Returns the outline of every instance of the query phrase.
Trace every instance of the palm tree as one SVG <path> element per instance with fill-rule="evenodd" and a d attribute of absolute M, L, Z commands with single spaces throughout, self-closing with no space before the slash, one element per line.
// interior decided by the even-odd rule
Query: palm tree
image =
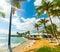
<path fill-rule="evenodd" d="M 49 34 L 52 34 L 52 30 L 51 25 L 52 24 L 46 26 L 46 27 L 48 31 Z M 57 33 L 57 28 L 58 28 L 56 24 L 53 23 L 54 29 Z"/>
<path fill-rule="evenodd" d="M 50 14 L 53 16 L 57 16 L 60 21 L 60 0 L 54 0 L 53 4 L 52 2 L 52 7 L 50 11 Z"/>
<path fill-rule="evenodd" d="M 60 9 L 58 7 L 54 8 L 53 7 L 54 6 L 53 4 L 52 9 L 51 7 L 49 14 L 50 12 L 50 15 L 54 16 L 53 17 L 57 16 L 60 21 Z"/>
<path fill-rule="evenodd" d="M 54 0 L 53 4 L 52 2 L 53 6 L 53 10 L 54 9 L 58 8 L 56 7 L 60 8 L 60 0 Z"/>
<path fill-rule="evenodd" d="M 43 19 L 42 19 L 39 21 L 37 22 L 40 23 L 42 25 L 44 25 L 44 29 L 46 30 L 47 36 L 50 42 L 51 42 L 51 41 L 48 35 L 48 29 L 46 27 L 46 23 L 50 20 L 46 20 L 45 18 Z"/>
<path fill-rule="evenodd" d="M 28 32 L 26 33 L 30 35 L 30 31 L 26 31 Z"/>
<path fill-rule="evenodd" d="M 51 23 L 52 30 L 53 34 L 51 35 L 55 36 L 56 34 L 55 35 L 54 31 L 51 18 L 50 15 L 50 13 L 49 13 L 52 6 L 51 4 L 53 3 L 49 2 L 44 1 L 46 0 L 41 0 L 43 1 L 41 6 L 37 7 L 35 11 L 39 13 L 37 14 L 41 14 L 40 15 L 44 13 L 46 10 L 46 13 L 49 17 L 49 19 Z"/>
<path fill-rule="evenodd" d="M 47 25 L 49 26 L 46 26 L 49 34 L 52 34 L 52 30 L 51 25 Z M 58 30 L 57 32 L 57 25 L 53 23 L 54 28 L 54 32 L 57 34 Z M 57 44 L 59 44 L 59 41 L 55 40 L 57 41 Z M 56 37 L 56 36 L 55 35 L 55 37 Z"/>
<path fill-rule="evenodd" d="M 9 35 L 8 42 L 8 46 L 12 45 L 10 44 L 11 36 L 11 30 L 12 18 L 12 14 L 14 14 L 16 9 L 16 8 L 20 9 L 20 2 L 25 0 L 9 0 L 10 4 L 11 4 L 11 8 L 10 17 L 9 29 Z M 14 7 L 13 8 L 13 6 L 14 6 Z"/>
<path fill-rule="evenodd" d="M 44 0 L 42 0 L 42 5 L 38 7 L 37 7 L 35 11 L 38 12 L 38 16 L 42 14 L 46 11 L 46 13 L 48 16 L 51 23 L 52 33 L 53 37 L 55 37 L 58 42 L 56 34 L 54 30 L 54 28 L 51 17 L 50 18 L 51 14 L 50 11 L 53 6 L 53 2 L 47 2 Z M 53 1 L 54 1 L 55 0 L 53 0 Z"/>
<path fill-rule="evenodd" d="M 35 23 L 34 28 L 36 28 L 37 32 L 38 33 L 39 33 L 39 29 L 40 25 L 41 24 Z"/>
<path fill-rule="evenodd" d="M 49 20 L 46 20 L 45 18 L 38 21 L 38 23 L 41 23 L 39 24 L 44 25 L 44 29 L 46 30 L 47 33 L 46 24 Z"/>

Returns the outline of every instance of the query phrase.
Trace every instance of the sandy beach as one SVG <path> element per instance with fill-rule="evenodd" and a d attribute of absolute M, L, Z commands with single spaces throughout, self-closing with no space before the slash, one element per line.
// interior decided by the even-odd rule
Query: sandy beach
<path fill-rule="evenodd" d="M 44 46 L 52 47 L 56 46 L 53 44 L 56 44 L 56 42 L 54 43 L 49 43 L 48 40 L 44 39 L 40 39 L 42 40 L 30 40 L 27 42 L 21 45 L 16 47 L 16 48 L 13 49 L 13 52 L 31 52 L 31 50 L 34 50 Z M 30 46 L 27 45 L 30 45 L 31 41 L 32 42 L 34 43 Z M 28 47 L 27 48 L 27 46 L 28 46 Z"/>
<path fill-rule="evenodd" d="M 53 47 L 54 49 L 56 42 L 52 43 L 48 43 L 50 42 L 46 39 L 41 39 L 39 40 L 29 40 L 26 42 L 20 45 L 18 45 L 18 46 L 13 48 L 12 51 L 15 52 L 32 52 L 37 49 L 45 46 L 49 47 Z M 4 52 L 8 52 L 8 50 L 4 50 Z M 0 52 L 2 52 L 1 50 Z"/>
<path fill-rule="evenodd" d="M 16 52 L 21 51 L 26 48 L 28 48 L 28 46 L 32 46 L 35 41 L 36 40 L 29 40 L 17 46 L 12 48 L 13 52 Z M 0 50 L 0 52 L 9 52 L 9 49 L 3 49 L 5 50 Z"/>

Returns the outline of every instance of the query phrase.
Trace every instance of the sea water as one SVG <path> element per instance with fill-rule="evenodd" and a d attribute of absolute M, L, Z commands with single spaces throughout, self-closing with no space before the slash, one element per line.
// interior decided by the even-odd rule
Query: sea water
<path fill-rule="evenodd" d="M 22 44 L 22 43 L 27 41 L 28 40 L 23 37 L 11 37 L 11 47 L 14 47 L 20 45 L 18 44 Z M 0 50 L 3 49 L 9 48 L 8 47 L 8 35 L 2 34 L 0 36 Z"/>

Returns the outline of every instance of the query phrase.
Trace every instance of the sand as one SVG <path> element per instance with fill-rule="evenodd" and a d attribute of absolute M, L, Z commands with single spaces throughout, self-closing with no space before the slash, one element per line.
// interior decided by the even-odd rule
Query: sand
<path fill-rule="evenodd" d="M 45 39 L 40 39 L 42 40 L 32 40 L 35 41 L 32 46 L 26 47 L 26 45 L 27 43 L 29 46 L 29 42 L 17 47 L 13 49 L 13 52 L 28 52 L 32 50 L 38 49 L 38 48 L 46 46 L 50 47 L 54 47 L 56 45 L 53 45 L 57 43 L 56 42 L 54 43 L 49 43 L 49 41 Z"/>
<path fill-rule="evenodd" d="M 52 43 L 48 43 L 50 42 L 46 39 L 41 39 L 39 40 L 29 40 L 26 42 L 20 45 L 18 45 L 18 46 L 13 48 L 12 51 L 15 52 L 33 52 L 35 50 L 42 47 L 46 46 L 49 47 L 53 47 L 54 49 L 56 42 Z M 7 50 L 3 52 L 9 52 Z M 0 52 L 1 52 L 1 51 L 0 50 Z M 33 50 L 33 51 L 32 51 L 32 50 Z"/>

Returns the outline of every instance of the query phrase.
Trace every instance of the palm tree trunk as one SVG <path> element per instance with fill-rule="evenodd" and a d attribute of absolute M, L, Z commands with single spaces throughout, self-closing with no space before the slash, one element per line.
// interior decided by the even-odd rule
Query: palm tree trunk
<path fill-rule="evenodd" d="M 37 32 L 39 35 L 39 28 L 37 26 Z"/>
<path fill-rule="evenodd" d="M 10 17 L 9 28 L 9 33 L 8 37 L 9 35 L 8 40 L 8 46 L 11 46 L 11 29 L 12 17 L 12 6 L 11 8 Z"/>
<path fill-rule="evenodd" d="M 50 16 L 49 15 L 49 19 L 51 23 L 52 33 L 53 37 L 55 37 L 55 33 L 54 30 L 52 21 Z"/>
<path fill-rule="evenodd" d="M 49 15 L 49 19 L 51 23 L 52 33 L 53 37 L 56 39 L 57 45 L 60 45 L 60 44 L 57 38 L 56 33 L 54 29 L 52 21 L 50 16 Z"/>
<path fill-rule="evenodd" d="M 49 42 L 51 42 L 51 40 L 48 35 L 48 31 L 46 27 L 46 24 L 44 22 L 44 27 L 46 31 L 48 39 L 49 39 Z M 44 19 L 45 21 L 45 18 Z"/>

